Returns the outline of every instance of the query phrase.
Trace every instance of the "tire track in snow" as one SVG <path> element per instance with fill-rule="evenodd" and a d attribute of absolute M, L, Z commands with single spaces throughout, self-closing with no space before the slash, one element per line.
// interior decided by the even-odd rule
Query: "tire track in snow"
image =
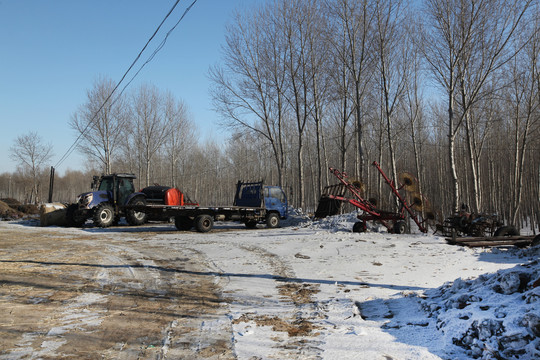
<path fill-rule="evenodd" d="M 296 278 L 293 268 L 279 256 L 260 247 L 233 242 L 221 243 L 200 241 L 196 246 L 220 267 L 222 276 L 228 278 L 229 282 L 225 287 L 224 296 L 229 305 L 235 351 L 239 358 L 266 358 L 270 357 L 281 358 L 306 358 L 315 359 L 320 358 L 321 350 L 317 347 L 319 343 L 314 338 L 318 329 L 313 323 L 315 316 L 320 318 L 321 314 L 311 296 L 318 291 L 318 285 L 306 284 L 287 280 Z M 274 354 L 268 354 L 268 348 L 275 348 Z"/>

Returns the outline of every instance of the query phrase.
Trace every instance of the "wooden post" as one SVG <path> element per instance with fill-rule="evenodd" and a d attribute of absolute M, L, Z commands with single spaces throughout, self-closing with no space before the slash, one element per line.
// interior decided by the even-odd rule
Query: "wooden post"
<path fill-rule="evenodd" d="M 54 184 L 55 168 L 51 166 L 50 178 L 49 189 L 49 193 L 48 202 L 51 203 L 52 203 L 53 194 Z"/>

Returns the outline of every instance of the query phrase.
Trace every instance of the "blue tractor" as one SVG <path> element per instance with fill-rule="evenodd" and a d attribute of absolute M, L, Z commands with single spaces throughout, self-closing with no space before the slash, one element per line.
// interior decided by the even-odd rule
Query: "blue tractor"
<path fill-rule="evenodd" d="M 92 186 L 93 191 L 81 194 L 77 198 L 76 203 L 68 206 L 66 215 L 69 225 L 80 227 L 88 220 L 92 219 L 95 225 L 104 228 L 117 224 L 121 217 L 125 217 L 127 221 L 130 225 L 139 225 L 144 224 L 147 220 L 147 214 L 125 207 L 129 205 L 146 205 L 146 195 L 141 192 L 135 192 L 133 181 L 137 177 L 133 174 L 120 173 L 110 174 L 111 175 L 94 176 Z"/>

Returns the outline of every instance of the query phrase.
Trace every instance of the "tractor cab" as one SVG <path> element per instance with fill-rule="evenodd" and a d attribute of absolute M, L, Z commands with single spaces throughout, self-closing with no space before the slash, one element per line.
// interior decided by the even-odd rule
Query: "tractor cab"
<path fill-rule="evenodd" d="M 127 201 L 131 194 L 135 193 L 135 190 L 133 182 L 135 176 L 131 174 L 116 174 L 108 176 L 103 176 L 99 184 L 98 191 L 103 191 L 107 193 L 110 199 L 114 199 L 118 205 L 123 205 L 127 204 Z"/>

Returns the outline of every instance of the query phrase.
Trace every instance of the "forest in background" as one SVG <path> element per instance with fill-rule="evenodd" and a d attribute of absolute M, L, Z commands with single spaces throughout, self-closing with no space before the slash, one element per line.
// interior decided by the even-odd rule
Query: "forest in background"
<path fill-rule="evenodd" d="M 377 198 L 381 208 L 392 209 L 392 197 L 371 163 L 376 160 L 390 177 L 396 180 L 401 170 L 415 175 L 427 206 L 441 219 L 467 204 L 473 212 L 498 213 L 510 224 L 537 228 L 540 221 L 540 12 L 538 1 L 428 0 L 420 2 L 369 0 L 279 0 L 239 11 L 227 30 L 221 63 L 208 71 L 213 84 L 211 95 L 223 129 L 228 130 L 228 138 L 200 144 L 196 122 L 189 115 L 189 105 L 148 83 L 118 97 L 107 99 L 115 84 L 108 78 L 99 78 L 88 92 L 88 101 L 72 116 L 68 126 L 82 136 L 77 147 L 89 159 L 80 171 L 67 171 L 56 179 L 54 201 L 72 202 L 79 193 L 89 190 L 92 175 L 113 172 L 134 172 L 138 177 L 136 187 L 156 184 L 176 186 L 203 205 L 230 205 L 237 180 L 259 180 L 284 186 L 292 206 L 313 213 L 324 185 L 337 183 L 327 167 L 339 168 L 365 184 L 365 198 Z M 48 196 L 49 164 L 45 161 L 37 166 L 22 165 L 15 173 L 0 175 L 0 197 L 11 197 L 28 202 L 43 201 Z M 24 140 L 18 137 L 12 150 Z"/>

